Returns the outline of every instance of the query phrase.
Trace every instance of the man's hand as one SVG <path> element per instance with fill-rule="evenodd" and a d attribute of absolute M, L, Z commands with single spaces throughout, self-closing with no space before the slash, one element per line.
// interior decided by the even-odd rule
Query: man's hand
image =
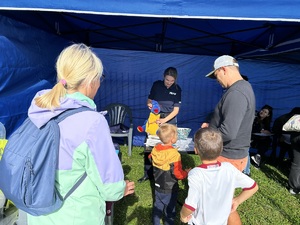
<path fill-rule="evenodd" d="M 201 128 L 205 128 L 209 127 L 209 123 L 204 122 L 206 123 L 202 123 Z"/>

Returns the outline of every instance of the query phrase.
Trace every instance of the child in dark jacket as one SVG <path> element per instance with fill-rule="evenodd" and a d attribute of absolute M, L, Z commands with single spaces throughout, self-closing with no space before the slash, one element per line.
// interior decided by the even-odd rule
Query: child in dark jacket
<path fill-rule="evenodd" d="M 158 130 L 157 134 L 160 139 L 162 143 L 157 144 L 152 150 L 150 155 L 149 155 L 152 159 L 154 179 L 155 181 L 155 197 L 153 209 L 153 225 L 161 225 L 160 221 L 165 213 L 165 219 L 164 217 L 165 224 L 171 225 L 175 223 L 174 222 L 176 215 L 175 211 L 179 186 L 178 181 L 186 178 L 188 173 L 190 169 L 182 170 L 181 158 L 180 154 L 177 149 L 173 147 L 177 140 L 177 126 L 170 124 L 162 124 Z"/>

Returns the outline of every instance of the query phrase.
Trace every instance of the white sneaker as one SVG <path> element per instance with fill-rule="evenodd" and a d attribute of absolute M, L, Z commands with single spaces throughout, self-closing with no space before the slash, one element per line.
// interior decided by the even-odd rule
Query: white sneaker
<path fill-rule="evenodd" d="M 294 195 L 299 194 L 299 192 L 295 192 L 291 187 L 289 190 L 290 194 Z"/>
<path fill-rule="evenodd" d="M 259 154 L 255 154 L 257 155 L 251 157 L 251 158 L 256 165 L 257 166 L 259 167 L 261 162 L 261 156 Z"/>

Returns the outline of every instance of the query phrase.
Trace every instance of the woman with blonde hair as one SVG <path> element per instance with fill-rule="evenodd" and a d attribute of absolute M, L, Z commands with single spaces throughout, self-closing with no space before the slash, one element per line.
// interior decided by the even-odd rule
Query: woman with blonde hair
<path fill-rule="evenodd" d="M 114 148 L 110 134 L 109 127 L 104 116 L 96 111 L 96 106 L 93 100 L 101 84 L 103 68 L 102 62 L 90 48 L 83 44 L 74 44 L 64 49 L 59 56 L 56 63 L 57 77 L 57 82 L 51 90 L 43 90 L 37 93 L 32 102 L 28 113 L 29 117 L 36 126 L 40 127 L 47 123 L 50 119 L 69 109 L 83 107 L 88 107 L 90 110 L 74 114 L 68 117 L 59 124 L 60 130 L 60 142 L 59 155 L 56 179 L 56 188 L 63 197 L 71 189 L 85 172 L 88 176 L 64 202 L 62 207 L 54 213 L 42 216 L 33 216 L 28 214 L 28 225 L 35 225 L 59 224 L 68 225 L 103 225 L 106 213 L 106 201 L 116 201 L 129 194 L 134 192 L 134 182 L 125 181 L 122 167 Z"/>

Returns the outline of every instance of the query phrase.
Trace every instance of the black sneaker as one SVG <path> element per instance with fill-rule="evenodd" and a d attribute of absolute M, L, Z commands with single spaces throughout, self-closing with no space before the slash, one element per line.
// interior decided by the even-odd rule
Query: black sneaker
<path fill-rule="evenodd" d="M 149 177 L 145 175 L 146 176 L 144 176 L 137 181 L 140 183 L 141 183 L 147 180 L 149 180 Z"/>

